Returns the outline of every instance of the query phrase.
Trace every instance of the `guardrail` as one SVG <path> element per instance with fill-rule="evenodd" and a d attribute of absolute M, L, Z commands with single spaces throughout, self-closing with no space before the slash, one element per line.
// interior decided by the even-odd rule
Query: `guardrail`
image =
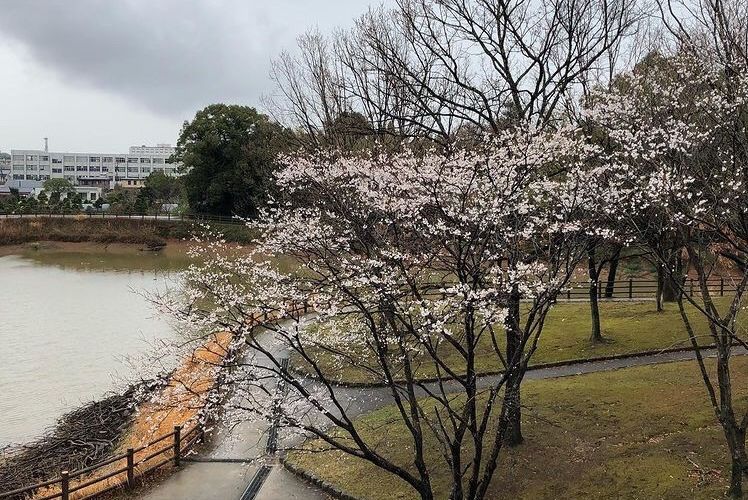
<path fill-rule="evenodd" d="M 246 224 L 243 220 L 230 216 L 199 214 L 173 214 L 169 213 L 157 214 L 116 213 L 91 211 L 61 212 L 43 212 L 25 213 L 14 213 L 0 212 L 0 218 L 12 219 L 15 218 L 78 218 L 85 217 L 91 219 L 126 219 L 156 221 L 178 221 L 195 222 L 199 223 L 204 222 L 211 222 L 224 224 L 241 225 Z"/>
<path fill-rule="evenodd" d="M 130 489 L 134 487 L 136 480 L 152 472 L 169 463 L 179 466 L 183 456 L 204 439 L 204 430 L 202 426 L 196 425 L 183 434 L 181 426 L 175 426 L 173 432 L 161 436 L 141 447 L 128 449 L 126 453 L 115 456 L 94 465 L 75 471 L 61 471 L 60 476 L 43 482 L 0 494 L 0 499 L 18 499 L 33 498 L 37 500 L 49 500 L 53 499 L 70 500 L 74 498 L 78 500 L 96 497 L 120 488 Z M 81 491 L 95 486 L 103 482 L 103 488 L 87 493 Z M 114 466 L 114 470 L 102 470 L 110 466 Z M 102 474 L 95 474 L 98 470 Z M 167 444 L 161 444 L 168 440 Z"/>

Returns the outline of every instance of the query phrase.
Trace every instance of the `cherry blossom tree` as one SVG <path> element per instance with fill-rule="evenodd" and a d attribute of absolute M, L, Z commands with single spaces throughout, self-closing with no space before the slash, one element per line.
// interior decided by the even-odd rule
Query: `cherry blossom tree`
<path fill-rule="evenodd" d="M 617 147 L 611 161 L 620 171 L 611 187 L 620 203 L 612 208 L 607 216 L 626 221 L 640 244 L 651 252 L 676 286 L 679 310 L 691 343 L 716 417 L 724 431 L 732 468 L 729 495 L 737 498 L 742 496 L 742 477 L 748 470 L 745 441 L 748 424 L 748 408 L 740 408 L 733 389 L 739 381 L 730 375 L 734 344 L 746 346 L 735 318 L 743 306 L 743 299 L 748 283 L 744 265 L 748 252 L 748 196 L 745 183 L 748 170 L 748 108 L 748 61 L 744 58 L 745 24 L 736 18 L 733 3 L 700 2 L 701 9 L 684 11 L 703 17 L 690 23 L 682 15 L 673 29 L 678 50 L 666 55 L 666 60 L 651 72 L 628 75 L 625 88 L 604 93 L 586 115 L 604 128 Z M 715 299 L 709 280 L 726 256 L 737 263 L 741 272 L 733 278 L 734 294 L 726 304 Z M 716 367 L 706 361 L 697 347 L 713 342 L 716 352 Z M 707 320 L 708 332 L 696 332 L 693 315 L 703 315 Z M 697 281 L 695 289 L 685 286 L 685 272 L 690 271 Z"/>
<path fill-rule="evenodd" d="M 404 153 L 363 158 L 324 153 L 287 158 L 277 179 L 283 196 L 251 226 L 261 234 L 258 244 L 250 252 L 233 252 L 217 240 L 195 247 L 197 262 L 186 274 L 187 290 L 177 298 L 162 301 L 162 306 L 195 328 L 230 331 L 245 354 L 224 362 L 221 381 L 232 396 L 223 408 L 235 419 L 259 418 L 278 423 L 285 430 L 283 448 L 300 447 L 296 433 L 373 464 L 408 483 L 421 498 L 434 498 L 428 448 L 435 440 L 441 467 L 446 466 L 451 482 L 450 498 L 483 499 L 504 445 L 520 442 L 520 387 L 527 365 L 539 342 L 547 314 L 585 253 L 586 236 L 595 232 L 595 221 L 585 219 L 602 205 L 602 195 L 588 186 L 607 167 L 581 168 L 598 150 L 582 140 L 575 129 L 547 133 L 526 128 L 500 134 L 477 149 L 448 155 Z M 374 399 L 394 406 L 398 420 L 408 431 L 408 441 L 398 444 L 412 451 L 411 465 L 392 462 L 354 417 Z M 380 388 L 356 391 L 338 386 L 340 370 L 353 368 L 366 372 Z M 492 346 L 497 376 L 480 377 L 475 365 L 480 345 Z M 541 172 L 558 172 L 562 165 L 564 174 L 550 178 Z M 428 382 L 421 373 L 437 374 Z M 276 391 L 279 380 L 285 390 Z"/>

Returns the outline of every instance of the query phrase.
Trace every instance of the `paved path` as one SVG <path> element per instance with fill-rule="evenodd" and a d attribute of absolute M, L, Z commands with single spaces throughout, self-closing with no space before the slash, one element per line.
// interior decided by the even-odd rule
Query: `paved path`
<path fill-rule="evenodd" d="M 263 459 L 265 446 L 265 425 L 257 422 L 245 422 L 231 430 L 221 429 L 214 439 L 214 447 L 200 458 L 218 459 L 222 458 L 237 459 L 247 459 L 247 463 L 225 462 L 191 462 L 140 497 L 149 500 L 166 500 L 179 499 L 188 500 L 239 499 Z M 695 359 L 695 354 L 691 351 L 668 352 L 615 360 L 582 362 L 571 365 L 530 370 L 525 375 L 525 379 L 544 379 L 610 371 L 623 368 Z M 256 498 L 264 500 L 278 500 L 295 499 L 321 500 L 327 498 L 325 494 L 295 476 L 276 463 L 271 463 L 274 467 Z M 354 416 L 369 412 L 390 403 L 389 388 L 360 388 L 340 387 L 335 389 L 336 397 L 348 403 L 348 414 Z M 479 387 L 487 387 L 496 382 L 499 376 L 486 376 L 480 378 Z M 703 351 L 706 358 L 715 355 L 712 349 Z M 735 354 L 744 355 L 746 351 L 741 348 L 735 350 Z M 287 440 L 283 444 L 288 447 L 292 443 Z M 317 383 L 309 380 L 310 386 Z"/>

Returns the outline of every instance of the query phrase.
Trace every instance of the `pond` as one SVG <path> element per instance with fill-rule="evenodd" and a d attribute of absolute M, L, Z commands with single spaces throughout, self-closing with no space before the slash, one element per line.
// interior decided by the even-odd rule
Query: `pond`
<path fill-rule="evenodd" d="M 145 295 L 178 285 L 179 271 L 187 265 L 184 254 L 155 254 L 124 247 L 67 246 L 50 248 L 27 247 L 5 251 L 0 257 L 0 339 L 2 343 L 0 372 L 0 446 L 28 441 L 40 435 L 66 411 L 125 386 L 125 381 L 144 374 L 130 359 L 147 352 L 156 340 L 175 337 L 176 333 L 166 319 L 160 316 Z"/>

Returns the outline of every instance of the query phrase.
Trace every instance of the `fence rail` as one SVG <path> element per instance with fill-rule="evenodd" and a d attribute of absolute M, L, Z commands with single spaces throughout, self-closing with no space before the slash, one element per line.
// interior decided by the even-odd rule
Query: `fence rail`
<path fill-rule="evenodd" d="M 196 425 L 184 433 L 181 426 L 175 426 L 173 432 L 160 436 L 142 447 L 129 449 L 125 452 L 88 467 L 74 471 L 61 471 L 59 477 L 15 490 L 0 493 L 0 499 L 16 499 L 35 498 L 39 500 L 50 500 L 54 499 L 69 500 L 73 498 L 72 494 L 101 483 L 105 487 L 90 493 L 74 496 L 77 500 L 88 499 L 121 488 L 130 489 L 134 487 L 136 479 L 144 476 L 169 463 L 179 466 L 183 456 L 204 439 L 204 431 L 201 425 Z M 100 475 L 94 473 L 114 464 L 121 465 L 120 467 L 115 466 L 113 470 L 104 470 Z M 110 480 L 118 476 L 123 476 L 113 481 Z M 45 489 L 55 490 L 48 493 Z M 161 444 L 168 440 L 167 444 Z M 136 456 L 140 453 L 144 456 Z"/>
<path fill-rule="evenodd" d="M 657 280 L 639 280 L 629 279 L 627 280 L 617 280 L 612 282 L 600 281 L 597 287 L 597 298 L 602 299 L 633 299 L 652 298 L 656 296 L 658 289 Z M 710 293 L 721 296 L 737 291 L 736 281 L 728 277 L 707 279 L 707 286 Z M 561 295 L 567 299 L 585 299 L 590 297 L 590 282 L 571 282 L 569 288 Z M 693 278 L 686 278 L 682 287 L 691 295 L 700 293 L 700 284 Z"/>
<path fill-rule="evenodd" d="M 244 221 L 235 217 L 219 215 L 195 214 L 176 214 L 168 213 L 148 214 L 126 213 L 115 213 L 100 211 L 86 211 L 52 212 L 42 211 L 30 213 L 10 213 L 0 211 L 0 218 L 10 219 L 33 218 L 68 218 L 79 219 L 83 217 L 90 219 L 122 219 L 156 221 L 162 221 L 167 222 L 171 221 L 202 222 L 238 225 L 243 225 Z"/>

